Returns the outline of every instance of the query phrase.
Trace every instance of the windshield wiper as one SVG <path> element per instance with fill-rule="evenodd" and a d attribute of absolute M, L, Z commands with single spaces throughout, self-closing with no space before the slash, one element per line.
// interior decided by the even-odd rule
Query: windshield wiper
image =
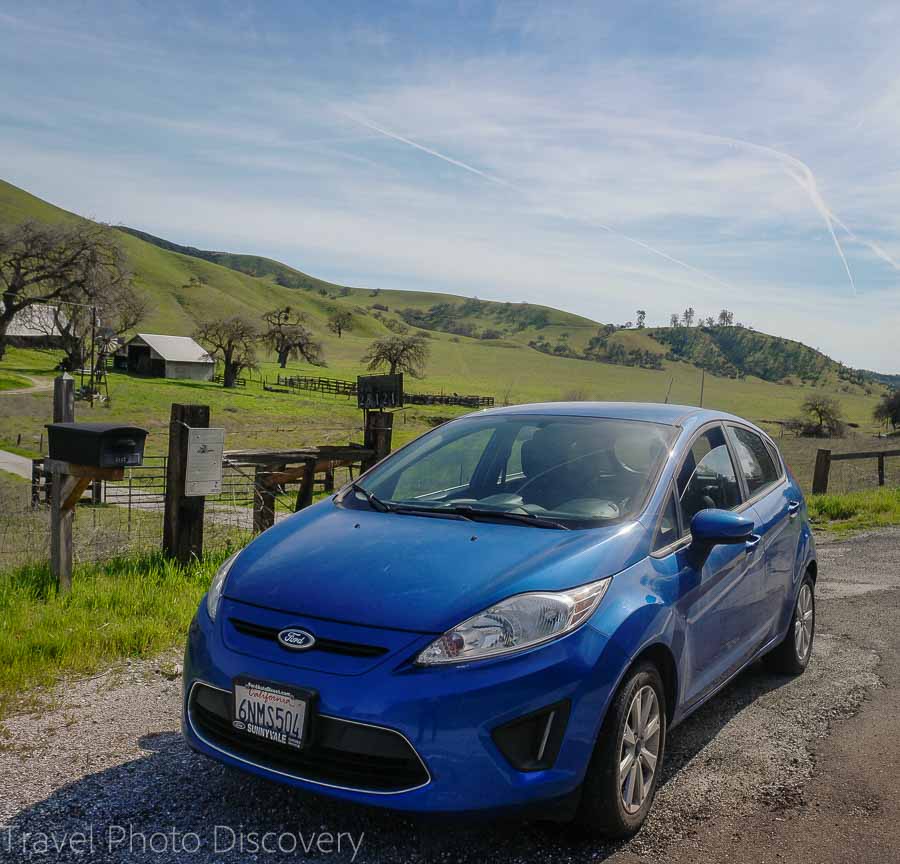
<path fill-rule="evenodd" d="M 534 527 L 562 530 L 571 530 L 561 522 L 524 510 L 520 512 L 505 510 L 481 508 L 466 504 L 461 504 L 446 508 L 443 512 L 457 513 L 473 519 L 481 518 L 486 520 L 509 521 Z"/>
<path fill-rule="evenodd" d="M 354 482 L 349 486 L 353 491 L 359 493 L 364 497 L 371 508 L 379 512 L 393 512 L 395 507 L 383 501 L 370 491 L 366 489 L 358 483 Z"/>

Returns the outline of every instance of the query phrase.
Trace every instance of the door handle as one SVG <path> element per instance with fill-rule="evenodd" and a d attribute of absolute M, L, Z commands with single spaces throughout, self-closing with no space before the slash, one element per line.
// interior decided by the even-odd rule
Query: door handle
<path fill-rule="evenodd" d="M 799 513 L 800 507 L 800 502 L 796 501 L 790 501 L 788 507 L 788 513 L 791 520 L 795 519 Z"/>
<path fill-rule="evenodd" d="M 754 534 L 746 541 L 746 545 L 745 547 L 748 554 L 751 554 L 755 551 L 759 544 L 761 539 L 761 535 Z"/>

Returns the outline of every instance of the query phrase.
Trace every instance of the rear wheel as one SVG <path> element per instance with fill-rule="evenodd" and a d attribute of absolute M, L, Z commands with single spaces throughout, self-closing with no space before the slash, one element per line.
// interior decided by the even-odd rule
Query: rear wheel
<path fill-rule="evenodd" d="M 657 786 L 665 748 L 666 728 L 666 709 L 663 683 L 656 667 L 648 662 L 635 668 L 618 691 L 611 704 L 601 730 L 582 789 L 582 796 L 577 817 L 578 824 L 591 835 L 618 838 L 630 836 L 640 828 L 650 810 Z"/>
<path fill-rule="evenodd" d="M 770 664 L 773 669 L 784 674 L 798 675 L 804 672 L 810 660 L 815 632 L 815 600 L 813 579 L 806 573 L 796 599 L 791 625 L 784 639 L 769 655 Z"/>

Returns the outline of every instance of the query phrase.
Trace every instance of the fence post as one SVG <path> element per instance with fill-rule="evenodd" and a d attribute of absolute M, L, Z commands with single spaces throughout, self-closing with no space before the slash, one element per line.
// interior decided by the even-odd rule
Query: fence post
<path fill-rule="evenodd" d="M 185 497 L 185 475 L 188 447 L 189 428 L 209 428 L 210 406 L 171 404 L 168 456 L 167 460 L 163 550 L 165 555 L 185 564 L 193 558 L 201 559 L 203 551 L 203 527 L 205 498 L 201 496 Z"/>
<path fill-rule="evenodd" d="M 813 494 L 824 494 L 827 492 L 830 469 L 832 450 L 820 448 L 817 453 L 814 471 L 812 490 Z"/>
<path fill-rule="evenodd" d="M 75 418 L 74 397 L 74 379 L 66 373 L 54 378 L 53 415 L 53 423 L 73 422 Z"/>
<path fill-rule="evenodd" d="M 39 509 L 40 503 L 41 479 L 43 472 L 42 459 L 32 459 L 32 466 L 31 491 L 31 505 L 33 510 Z"/>
<path fill-rule="evenodd" d="M 63 594 L 70 592 L 73 561 L 73 532 L 74 508 L 68 508 L 64 506 L 69 484 L 65 483 L 63 476 L 58 470 L 46 475 L 46 480 L 52 487 L 48 490 L 51 510 L 50 517 L 50 557 L 51 573 L 56 579 L 59 592 Z M 66 372 L 54 378 L 53 407 L 53 422 L 73 422 L 75 417 L 74 402 L 74 379 Z"/>
<path fill-rule="evenodd" d="M 70 592 L 71 586 L 73 559 L 73 531 L 74 507 L 65 507 L 65 499 L 74 486 L 71 482 L 64 482 L 72 478 L 66 478 L 57 470 L 53 470 L 53 488 L 51 500 L 50 527 L 50 557 L 51 573 L 55 577 L 59 593 L 66 594 Z"/>
<path fill-rule="evenodd" d="M 393 414 L 388 412 L 367 410 L 365 414 L 364 447 L 374 451 L 374 455 L 365 459 L 362 464 L 362 469 L 366 470 L 386 456 L 391 452 L 392 427 L 393 423 Z"/>
<path fill-rule="evenodd" d="M 884 453 L 879 453 L 877 458 L 878 462 L 877 466 L 878 474 L 878 486 L 885 486 L 885 457 Z"/>
<path fill-rule="evenodd" d="M 275 519 L 275 507 L 276 503 L 275 484 L 271 480 L 272 471 L 283 471 L 286 465 L 258 465 L 255 467 L 254 482 L 253 529 L 256 533 L 263 532 L 274 525 Z"/>
<path fill-rule="evenodd" d="M 295 512 L 309 506 L 313 503 L 313 498 L 316 462 L 316 457 L 304 460 L 305 471 L 298 490 L 295 506 Z"/>

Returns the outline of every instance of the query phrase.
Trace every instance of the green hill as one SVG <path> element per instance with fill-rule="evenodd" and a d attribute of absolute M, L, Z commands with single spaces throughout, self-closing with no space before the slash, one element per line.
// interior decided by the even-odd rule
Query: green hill
<path fill-rule="evenodd" d="M 304 313 L 324 348 L 329 374 L 350 378 L 363 371 L 359 360 L 372 338 L 399 332 L 426 334 L 432 352 L 425 379 L 409 389 L 490 394 L 509 402 L 567 398 L 624 399 L 697 403 L 701 368 L 706 370 L 705 403 L 757 419 L 793 416 L 810 390 L 821 387 L 840 397 L 848 419 L 870 425 L 871 409 L 883 386 L 872 378 L 851 375 L 837 362 L 796 342 L 737 327 L 619 329 L 567 312 L 538 304 L 507 303 L 426 292 L 353 288 L 324 281 L 265 257 L 194 249 L 129 228 L 122 228 L 120 237 L 139 286 L 151 298 L 152 313 L 140 327 L 143 331 L 188 335 L 201 318 L 228 313 L 260 318 L 268 310 L 288 304 Z M 28 219 L 55 222 L 81 218 L 0 180 L 0 223 L 15 223 Z M 327 330 L 327 317 L 339 310 L 352 313 L 352 330 L 339 338 Z"/>

